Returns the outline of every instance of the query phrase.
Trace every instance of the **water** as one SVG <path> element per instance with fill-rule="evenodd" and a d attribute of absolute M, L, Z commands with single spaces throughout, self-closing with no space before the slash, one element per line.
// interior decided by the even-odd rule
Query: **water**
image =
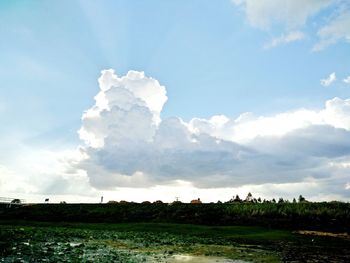
<path fill-rule="evenodd" d="M 248 261 L 237 260 L 233 260 L 224 258 L 208 256 L 202 256 L 184 255 L 175 255 L 168 259 L 167 258 L 167 262 L 172 263 L 248 263 Z"/>

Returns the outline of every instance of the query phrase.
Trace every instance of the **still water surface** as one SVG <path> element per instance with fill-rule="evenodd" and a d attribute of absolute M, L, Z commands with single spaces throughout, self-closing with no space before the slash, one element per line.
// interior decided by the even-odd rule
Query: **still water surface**
<path fill-rule="evenodd" d="M 183 255 L 182 255 L 175 255 L 169 259 L 167 259 L 167 262 L 172 263 L 248 263 L 248 261 L 236 260 L 227 259 L 218 257 L 204 256 Z"/>

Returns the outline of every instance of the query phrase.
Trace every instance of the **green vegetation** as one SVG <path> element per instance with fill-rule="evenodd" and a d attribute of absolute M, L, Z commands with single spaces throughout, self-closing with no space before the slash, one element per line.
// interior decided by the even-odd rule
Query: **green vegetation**
<path fill-rule="evenodd" d="M 223 259 L 242 260 L 250 262 L 285 262 L 302 261 L 307 258 L 311 262 L 321 261 L 346 262 L 350 259 L 350 241 L 346 239 L 324 237 L 304 236 L 293 233 L 289 231 L 273 230 L 257 227 L 235 226 L 208 226 L 146 223 L 128 224 L 49 223 L 31 222 L 1 222 L 0 227 L 0 253 L 3 262 L 125 262 L 181 262 L 176 260 L 177 256 L 182 255 L 200 256 L 205 258 L 218 260 Z"/>
<path fill-rule="evenodd" d="M 243 201 L 238 198 L 234 198 L 226 203 L 194 204 L 185 204 L 178 202 L 170 204 L 145 202 L 141 203 L 115 202 L 107 204 L 15 204 L 0 206 L 0 262 L 181 262 L 181 257 L 194 257 L 201 262 L 236 262 L 231 260 L 243 260 L 243 262 L 350 262 L 350 238 L 348 234 L 350 227 L 350 204 L 337 202 L 325 203 L 312 203 L 304 200 L 291 203 L 281 200 L 277 202 L 263 201 L 253 198 Z"/>
<path fill-rule="evenodd" d="M 350 204 L 337 202 L 323 203 L 299 202 L 301 203 L 288 203 L 284 202 L 278 203 L 267 202 L 263 203 L 241 202 L 234 202 L 232 203 L 190 204 L 176 203 L 172 204 L 154 203 L 122 203 L 100 204 L 51 204 L 19 205 L 0 209 L 0 220 L 21 220 L 67 222 L 127 223 L 138 222 L 175 223 L 210 225 L 237 225 L 258 226 L 272 228 L 297 230 L 301 229 L 344 232 L 350 232 Z"/>

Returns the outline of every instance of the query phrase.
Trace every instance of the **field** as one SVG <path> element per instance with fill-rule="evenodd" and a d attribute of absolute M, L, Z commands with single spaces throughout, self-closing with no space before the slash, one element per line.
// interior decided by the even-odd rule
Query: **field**
<path fill-rule="evenodd" d="M 350 239 L 349 235 L 350 203 L 268 203 L 257 204 L 249 203 L 227 204 L 150 204 L 125 203 L 109 204 L 44 204 L 1 206 L 0 211 L 0 262 L 208 262 L 350 262 Z"/>
<path fill-rule="evenodd" d="M 313 232 L 312 235 L 303 235 L 285 230 L 275 230 L 257 227 L 237 226 L 207 226 L 151 223 L 115 224 L 63 223 L 11 222 L 2 221 L 0 227 L 0 240 L 1 262 L 350 262 L 350 241 L 347 236 L 339 237 L 320 236 Z"/>

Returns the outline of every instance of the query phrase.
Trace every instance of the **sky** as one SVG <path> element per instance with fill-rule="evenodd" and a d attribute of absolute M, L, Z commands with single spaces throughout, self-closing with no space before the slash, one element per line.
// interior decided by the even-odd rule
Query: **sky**
<path fill-rule="evenodd" d="M 171 202 L 177 197 L 184 202 L 199 198 L 206 202 L 226 201 L 238 193 L 242 198 L 249 192 L 260 198 L 291 198 L 301 195 L 312 201 L 350 200 L 350 2 L 345 0 L 160 0 L 138 1 L 134 0 L 36 1 L 0 1 L 0 196 L 24 199 L 29 202 L 43 202 L 47 197 L 52 202 L 99 202 L 102 195 L 105 200 L 151 201 L 160 200 Z"/>

